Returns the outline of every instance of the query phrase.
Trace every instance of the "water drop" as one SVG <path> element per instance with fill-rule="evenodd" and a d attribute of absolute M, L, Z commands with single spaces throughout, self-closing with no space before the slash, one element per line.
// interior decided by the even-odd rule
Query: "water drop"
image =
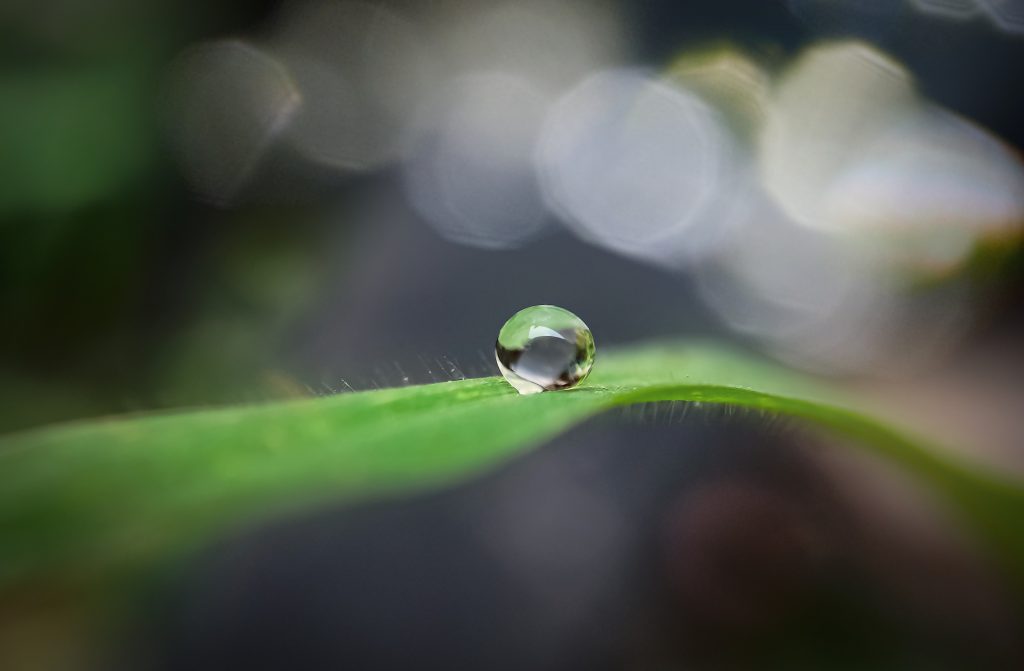
<path fill-rule="evenodd" d="M 538 305 L 521 310 L 511 317 L 500 330 L 496 344 L 496 360 L 503 376 L 521 395 L 569 388 L 581 383 L 591 371 L 595 356 L 595 345 L 592 332 L 580 318 L 568 310 L 553 305 Z"/>

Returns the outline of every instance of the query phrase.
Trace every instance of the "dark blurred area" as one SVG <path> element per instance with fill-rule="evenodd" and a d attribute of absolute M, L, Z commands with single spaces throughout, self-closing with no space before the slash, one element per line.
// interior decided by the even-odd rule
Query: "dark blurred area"
<path fill-rule="evenodd" d="M 890 538 L 906 531 L 890 519 L 873 520 L 836 486 L 835 471 L 803 453 L 808 440 L 785 426 L 769 430 L 750 419 L 697 410 L 689 420 L 668 424 L 668 406 L 596 421 L 500 472 L 445 492 L 346 510 L 328 511 L 238 537 L 207 553 L 172 595 L 166 595 L 152 611 L 162 613 L 144 640 L 156 640 L 166 669 L 379 668 L 593 669 L 710 668 L 1003 668 L 1021 658 L 1012 611 L 994 582 L 973 567 L 970 553 L 920 533 L 913 540 Z M 918 554 L 939 549 L 943 560 Z"/>
<path fill-rule="evenodd" d="M 692 337 L 735 342 L 854 388 L 881 412 L 972 450 L 966 457 L 1024 474 L 1024 274 L 1020 244 L 1024 213 L 1024 2 L 1009 0 L 492 1 L 442 0 L 153 3 L 6 0 L 0 20 L 0 432 L 113 414 L 280 399 L 496 374 L 491 346 L 501 322 L 527 304 L 561 304 L 587 320 L 601 348 L 649 339 Z M 0 668 L 250 668 L 738 669 L 757 668 L 1004 669 L 1024 667 L 1021 604 L 942 508 L 900 476 L 788 424 L 706 408 L 645 406 L 592 422 L 499 471 L 450 490 L 314 514 L 239 534 L 206 552 L 132 614 L 131 634 L 69 623 L 43 607 L 0 611 Z"/>

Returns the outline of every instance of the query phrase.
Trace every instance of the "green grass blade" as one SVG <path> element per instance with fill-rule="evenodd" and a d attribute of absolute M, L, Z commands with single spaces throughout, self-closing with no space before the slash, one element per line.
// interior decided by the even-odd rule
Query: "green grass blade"
<path fill-rule="evenodd" d="M 589 381 L 579 389 L 521 397 L 498 378 L 466 380 L 281 403 L 97 421 L 42 429 L 0 440 L 0 588 L 55 577 L 73 584 L 90 584 L 168 562 L 225 531 L 326 502 L 389 495 L 453 482 L 506 460 L 596 414 L 613 407 L 652 401 L 695 401 L 730 404 L 805 418 L 856 439 L 858 443 L 907 470 L 945 496 L 1018 584 L 1024 585 L 1024 535 L 1018 529 L 1024 514 L 1024 486 L 957 460 L 952 455 L 853 411 L 845 400 L 806 378 L 727 350 L 694 345 L 663 345 L 611 352 L 601 358 Z"/>

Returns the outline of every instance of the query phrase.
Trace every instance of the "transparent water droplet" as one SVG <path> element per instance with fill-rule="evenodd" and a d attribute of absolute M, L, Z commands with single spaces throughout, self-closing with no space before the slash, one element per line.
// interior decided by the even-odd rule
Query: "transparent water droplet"
<path fill-rule="evenodd" d="M 496 359 L 502 375 L 521 395 L 569 388 L 581 383 L 591 371 L 595 356 L 595 345 L 592 333 L 585 323 L 570 311 L 551 305 L 540 305 L 523 309 L 511 317 L 500 330 L 496 344 Z"/>

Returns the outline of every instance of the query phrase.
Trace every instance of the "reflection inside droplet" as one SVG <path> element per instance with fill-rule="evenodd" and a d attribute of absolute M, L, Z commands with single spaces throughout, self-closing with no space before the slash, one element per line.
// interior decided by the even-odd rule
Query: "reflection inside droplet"
<path fill-rule="evenodd" d="M 573 387 L 583 381 L 591 371 L 595 355 L 594 339 L 590 330 L 580 318 L 565 309 L 549 305 L 540 305 L 521 310 L 508 320 L 499 333 L 496 345 L 496 358 L 503 376 L 521 395 Z"/>

